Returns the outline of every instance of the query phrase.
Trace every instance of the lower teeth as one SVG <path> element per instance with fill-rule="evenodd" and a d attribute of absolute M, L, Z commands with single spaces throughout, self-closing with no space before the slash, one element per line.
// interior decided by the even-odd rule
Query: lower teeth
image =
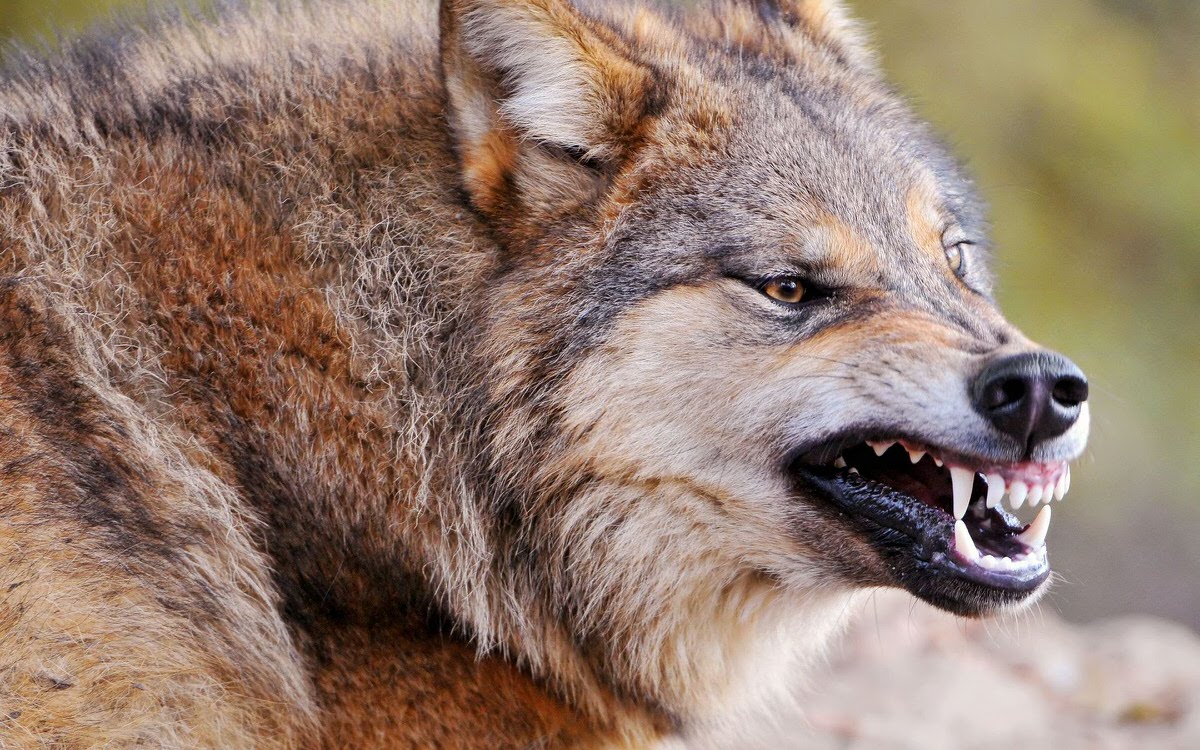
<path fill-rule="evenodd" d="M 953 545 L 956 552 L 967 561 L 992 570 L 1012 570 L 1039 564 L 1043 561 L 1046 553 L 1045 539 L 1050 523 L 1051 509 L 1047 505 L 1038 515 L 1025 531 L 1015 537 L 1022 543 L 1029 547 L 1031 551 L 1011 557 L 981 554 L 965 523 L 961 520 L 956 521 Z"/>
<path fill-rule="evenodd" d="M 997 557 L 990 554 L 984 555 L 977 560 L 979 566 L 992 570 L 1014 570 L 1039 564 L 1045 553 L 1044 547 L 1029 554 L 1019 555 L 1013 558 L 1007 557 Z"/>

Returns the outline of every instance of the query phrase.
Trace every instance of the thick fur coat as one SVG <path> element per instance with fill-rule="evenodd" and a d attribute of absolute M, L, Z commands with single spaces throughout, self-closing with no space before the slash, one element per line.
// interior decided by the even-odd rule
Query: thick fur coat
<path fill-rule="evenodd" d="M 338 0 L 254 5 L 203 21 L 171 20 L 74 45 L 52 59 L 15 60 L 0 84 L 0 746 L 7 748 L 557 748 L 665 746 L 770 703 L 829 637 L 855 593 L 897 582 L 887 558 L 782 470 L 796 445 L 854 424 L 918 425 L 928 441 L 964 445 L 985 431 L 954 384 L 988 352 L 1031 348 L 991 303 L 982 252 L 962 274 L 947 272 L 942 233 L 949 220 L 983 246 L 979 212 L 959 171 L 888 88 L 844 9 L 826 0 L 725 0 L 683 6 L 554 0 Z M 796 268 L 814 288 L 850 290 L 787 320 L 751 281 Z M 1036 450 L 1046 460 L 1078 452 L 1086 424 Z M 979 612 L 1010 603 L 978 595 Z"/>

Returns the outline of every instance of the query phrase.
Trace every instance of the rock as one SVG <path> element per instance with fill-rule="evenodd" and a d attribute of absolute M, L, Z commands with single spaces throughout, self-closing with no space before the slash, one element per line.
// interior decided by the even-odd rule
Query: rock
<path fill-rule="evenodd" d="M 831 650 L 827 666 L 812 675 L 800 699 L 803 715 L 759 727 L 758 739 L 728 738 L 717 746 L 731 750 L 782 750 L 791 748 L 901 750 L 1051 748 L 1058 750 L 1125 748 L 1200 749 L 1200 636 L 1180 625 L 1147 617 L 1129 617 L 1087 625 L 1071 625 L 1046 609 L 1036 609 L 1008 619 L 970 622 L 944 614 L 899 593 L 881 592 L 868 600 L 845 637 Z"/>

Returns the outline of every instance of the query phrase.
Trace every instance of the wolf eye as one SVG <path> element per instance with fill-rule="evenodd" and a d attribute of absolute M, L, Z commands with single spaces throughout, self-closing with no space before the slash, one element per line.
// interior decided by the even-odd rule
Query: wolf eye
<path fill-rule="evenodd" d="M 967 268 L 967 254 L 973 244 L 970 240 L 964 239 L 961 232 L 953 230 L 949 230 L 943 233 L 943 246 L 949 267 L 960 278 L 966 274 Z"/>
<path fill-rule="evenodd" d="M 964 270 L 964 243 L 957 243 L 947 247 L 945 251 L 948 263 L 952 271 L 957 275 L 961 276 Z"/>
<path fill-rule="evenodd" d="M 762 292 L 776 301 L 787 304 L 797 304 L 804 299 L 806 290 L 802 282 L 794 277 L 778 277 L 766 281 L 762 287 Z"/>

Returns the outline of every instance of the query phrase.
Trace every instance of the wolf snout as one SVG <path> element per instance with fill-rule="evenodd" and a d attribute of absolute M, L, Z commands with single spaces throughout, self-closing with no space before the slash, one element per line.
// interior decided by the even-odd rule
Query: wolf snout
<path fill-rule="evenodd" d="M 999 431 L 1011 437 L 1030 450 L 1040 443 L 1062 435 L 1075 424 L 1088 397 L 1088 383 L 1085 375 L 1073 362 L 1057 352 L 1035 351 L 999 357 L 986 364 L 972 384 L 971 391 L 974 408 Z"/>

